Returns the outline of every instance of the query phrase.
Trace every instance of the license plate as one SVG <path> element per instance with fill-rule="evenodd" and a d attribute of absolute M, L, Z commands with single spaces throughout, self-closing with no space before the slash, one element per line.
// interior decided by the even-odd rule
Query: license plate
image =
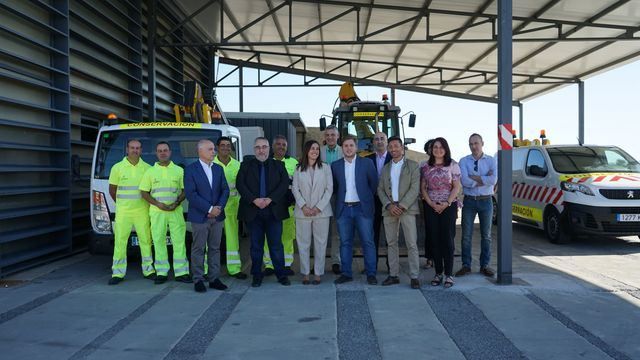
<path fill-rule="evenodd" d="M 616 217 L 617 221 L 620 222 L 640 222 L 640 214 L 617 214 Z"/>
<path fill-rule="evenodd" d="M 137 236 L 133 235 L 132 237 L 131 235 L 131 246 L 139 246 L 139 240 Z M 170 234 L 166 236 L 166 241 L 167 245 L 172 245 Z"/>

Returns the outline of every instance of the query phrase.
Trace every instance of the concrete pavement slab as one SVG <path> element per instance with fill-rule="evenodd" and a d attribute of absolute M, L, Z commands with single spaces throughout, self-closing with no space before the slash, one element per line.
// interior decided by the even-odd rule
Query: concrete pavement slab
<path fill-rule="evenodd" d="M 591 342 L 597 344 L 608 351 L 609 355 L 615 358 L 623 358 L 640 359 L 640 306 L 634 299 L 625 299 L 610 293 L 600 293 L 580 294 L 533 290 L 533 294 L 544 302 L 539 304 L 544 308 L 547 303 L 551 309 L 551 314 L 571 327 L 575 328 L 578 333 L 586 332 L 583 336 Z"/>
<path fill-rule="evenodd" d="M 152 297 L 162 291 L 163 287 L 155 287 L 151 282 L 139 280 L 136 285 L 132 280 L 128 285 L 124 282 L 118 286 L 96 285 L 84 286 L 6 322 L 0 326 L 0 353 L 6 352 L 12 354 L 12 359 L 37 359 L 68 358 L 133 311 Z"/>
<path fill-rule="evenodd" d="M 176 284 L 172 291 L 162 298 L 147 311 L 129 324 L 109 340 L 105 342 L 87 358 L 92 359 L 112 359 L 116 358 L 139 359 L 157 359 L 165 357 L 179 340 L 200 317 L 205 310 L 219 297 L 221 291 L 209 291 L 204 294 L 193 292 L 193 286 L 189 284 Z"/>
<path fill-rule="evenodd" d="M 383 359 L 465 359 L 465 358 L 438 319 L 425 299 L 421 292 L 410 288 L 405 282 L 399 286 L 381 287 L 370 287 L 366 292 L 368 304 L 371 310 L 371 315 Z"/>
<path fill-rule="evenodd" d="M 528 358 L 546 360 L 556 359 L 560 360 L 577 358 L 598 360 L 603 359 L 609 359 L 609 356 L 570 329 L 565 326 L 552 316 L 521 294 L 498 291 L 486 288 L 480 288 L 465 293 L 466 297 L 479 308 L 490 321 Z M 475 334 L 474 336 L 481 337 L 486 334 Z"/>
<path fill-rule="evenodd" d="M 204 354 L 204 358 L 215 359 L 298 359 L 302 357 L 310 359 L 337 359 L 336 334 L 336 298 L 334 285 L 326 281 L 317 286 L 296 284 L 286 287 L 268 280 L 259 288 L 250 288 L 246 293 Z"/>

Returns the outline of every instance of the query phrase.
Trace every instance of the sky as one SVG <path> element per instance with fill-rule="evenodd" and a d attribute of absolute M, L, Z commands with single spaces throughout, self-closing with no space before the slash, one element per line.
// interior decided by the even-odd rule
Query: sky
<path fill-rule="evenodd" d="M 590 78 L 585 81 L 585 144 L 616 145 L 625 150 L 636 159 L 640 160 L 640 60 Z M 396 90 L 396 103 L 402 110 L 401 115 L 411 110 L 417 115 L 416 128 L 408 131 L 407 137 L 415 137 L 418 143 L 409 145 L 410 149 L 422 152 L 425 141 L 430 138 L 442 136 L 449 141 L 453 158 L 458 159 L 468 154 L 468 135 L 475 132 L 483 135 L 485 142 L 485 153 L 492 155 L 497 152 L 497 105 L 488 103 Z M 546 130 L 547 138 L 554 144 L 577 144 L 578 130 L 578 85 L 570 85 L 554 92 L 524 102 L 524 137 L 528 139 L 537 138 L 541 129 Z M 339 89 L 335 87 L 244 88 L 244 112 L 286 112 L 299 113 L 306 126 L 317 127 L 322 114 L 331 114 Z M 217 88 L 218 99 L 223 111 L 239 111 L 239 92 L 237 88 Z M 371 87 L 356 87 L 357 94 L 363 100 L 380 100 L 383 93 L 391 94 L 389 88 Z M 285 74 L 280 74 L 268 82 L 274 84 L 302 84 L 302 77 Z M 257 70 L 244 68 L 244 84 L 257 84 Z M 220 64 L 217 73 L 218 79 L 230 71 L 232 67 Z M 221 83 L 228 85 L 237 84 L 237 71 Z M 518 109 L 514 107 L 513 116 L 514 129 L 518 130 Z M 261 77 L 264 81 L 269 72 L 262 72 Z M 317 81 L 324 84 L 334 83 L 329 81 Z M 408 115 L 404 122 L 407 127 Z"/>

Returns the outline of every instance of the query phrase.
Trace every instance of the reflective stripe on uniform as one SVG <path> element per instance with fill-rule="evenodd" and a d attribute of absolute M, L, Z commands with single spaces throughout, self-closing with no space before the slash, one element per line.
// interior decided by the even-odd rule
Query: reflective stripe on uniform
<path fill-rule="evenodd" d="M 126 270 L 124 269 L 117 268 L 113 268 L 112 271 L 113 274 L 116 275 L 123 275 L 123 277 L 126 273 Z"/>
<path fill-rule="evenodd" d="M 154 271 L 154 267 L 151 265 L 144 265 L 142 266 L 143 272 L 152 272 Z"/>
<path fill-rule="evenodd" d="M 118 194 L 117 193 L 116 198 L 121 199 L 141 199 L 141 195 L 139 194 L 134 194 L 130 195 L 124 194 Z"/>
<path fill-rule="evenodd" d="M 227 260 L 227 264 L 241 264 L 241 261 L 239 260 Z"/>
<path fill-rule="evenodd" d="M 237 251 L 226 251 L 226 254 L 229 255 L 239 255 L 239 252 Z"/>
<path fill-rule="evenodd" d="M 160 201 L 173 201 L 177 200 L 177 196 L 157 196 L 159 197 L 154 197 L 155 200 Z"/>
<path fill-rule="evenodd" d="M 174 273 L 184 273 L 188 272 L 188 266 L 184 266 L 186 267 L 174 268 Z"/>
<path fill-rule="evenodd" d="M 118 186 L 117 189 L 120 190 L 137 190 L 140 188 L 137 186 Z"/>
<path fill-rule="evenodd" d="M 153 262 L 153 258 L 151 257 L 142 257 L 142 262 Z"/>
<path fill-rule="evenodd" d="M 150 193 L 153 194 L 153 193 L 162 192 L 177 192 L 178 190 L 177 188 L 171 187 L 161 187 L 153 189 L 152 189 Z"/>
<path fill-rule="evenodd" d="M 127 264 L 127 260 L 125 259 L 117 259 L 113 260 L 113 266 L 124 264 L 126 265 Z"/>
<path fill-rule="evenodd" d="M 236 191 L 231 191 L 229 194 L 229 196 L 237 196 L 238 194 L 238 192 Z"/>

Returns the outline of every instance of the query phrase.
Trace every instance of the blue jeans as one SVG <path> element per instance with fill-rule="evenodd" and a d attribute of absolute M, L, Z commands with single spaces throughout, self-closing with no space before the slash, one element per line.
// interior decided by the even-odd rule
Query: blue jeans
<path fill-rule="evenodd" d="M 353 278 L 352 268 L 353 244 L 355 229 L 357 231 L 361 241 L 363 250 L 365 267 L 367 276 L 376 276 L 376 264 L 377 262 L 375 244 L 374 246 L 373 217 L 365 217 L 361 205 L 357 205 L 352 207 L 344 207 L 340 216 L 337 220 L 338 230 L 340 238 L 340 251 L 342 275 Z"/>
<path fill-rule="evenodd" d="M 251 246 L 250 250 L 252 263 L 251 274 L 255 277 L 262 277 L 262 269 L 264 249 L 265 234 L 266 236 L 271 260 L 274 266 L 275 273 L 278 279 L 284 278 L 284 248 L 281 240 L 282 232 L 282 221 L 276 219 L 270 211 L 260 210 L 254 220 L 248 223 L 250 234 Z"/>
<path fill-rule="evenodd" d="M 480 221 L 481 243 L 480 266 L 485 267 L 489 265 L 491 254 L 491 235 L 492 215 L 493 207 L 491 199 L 477 200 L 465 197 L 462 210 L 462 262 L 465 267 L 471 267 L 472 259 L 471 250 L 472 252 L 472 238 L 474 221 L 477 213 Z"/>

